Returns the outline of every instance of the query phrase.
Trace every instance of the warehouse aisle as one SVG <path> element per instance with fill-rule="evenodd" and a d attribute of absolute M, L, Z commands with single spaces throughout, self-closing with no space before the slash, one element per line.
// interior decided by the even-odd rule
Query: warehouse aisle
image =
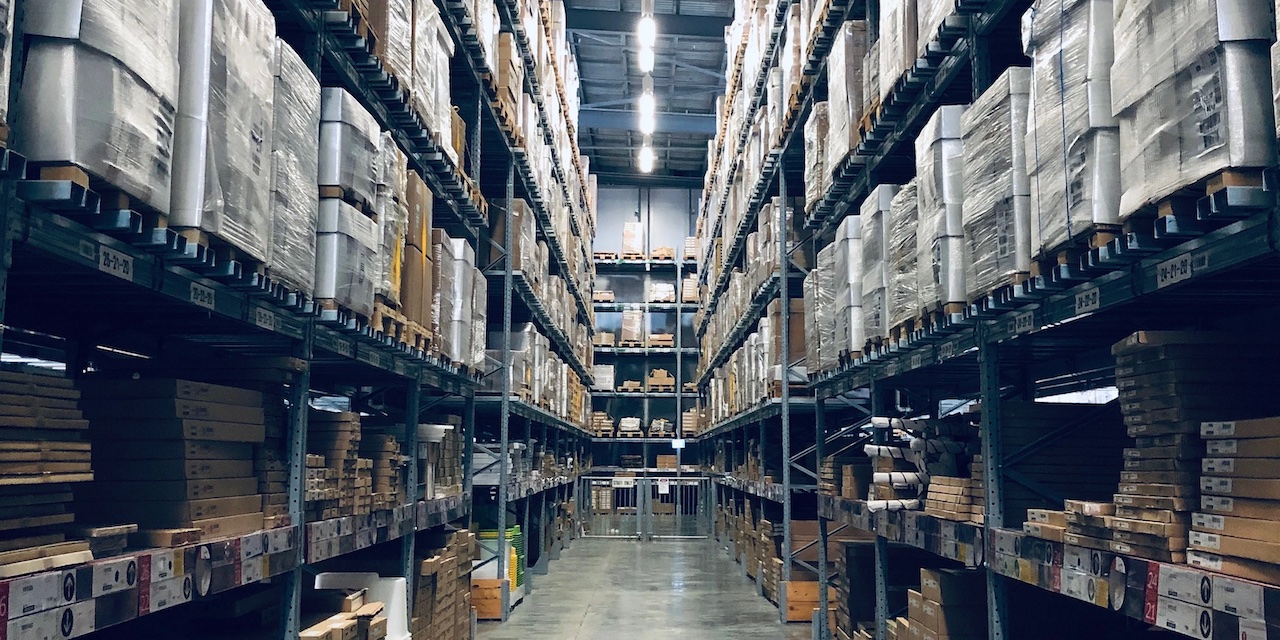
<path fill-rule="evenodd" d="M 754 585 L 726 553 L 709 540 L 662 541 L 640 544 L 630 540 L 580 539 L 558 561 L 551 564 L 549 575 L 536 577 L 534 593 L 515 609 L 507 623 L 481 623 L 478 636 L 481 640 L 528 640 L 532 638 L 550 640 L 668 640 L 676 638 L 707 640 L 808 640 L 811 625 L 778 623 L 778 610 L 754 592 Z"/>

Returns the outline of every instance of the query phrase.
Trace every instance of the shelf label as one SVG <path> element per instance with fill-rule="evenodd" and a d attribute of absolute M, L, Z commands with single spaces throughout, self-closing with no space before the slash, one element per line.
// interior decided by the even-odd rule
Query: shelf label
<path fill-rule="evenodd" d="M 216 305 L 216 292 L 211 288 L 192 282 L 190 286 L 190 302 L 196 305 L 207 309 L 214 310 Z"/>
<path fill-rule="evenodd" d="M 1029 311 L 1015 316 L 1010 323 L 1009 329 L 1012 334 L 1016 335 L 1029 332 L 1035 328 L 1034 315 L 1034 311 Z"/>
<path fill-rule="evenodd" d="M 1075 296 L 1075 311 L 1076 315 L 1092 312 L 1098 310 L 1100 306 L 1100 290 L 1096 287 L 1089 287 Z"/>
<path fill-rule="evenodd" d="M 254 315 L 253 320 L 256 326 L 265 329 L 274 331 L 279 329 L 280 325 L 280 321 L 277 315 L 273 312 L 267 309 L 257 306 L 254 310 Z"/>
<path fill-rule="evenodd" d="M 612 478 L 610 484 L 612 488 L 631 488 L 635 487 L 635 478 Z"/>
<path fill-rule="evenodd" d="M 919 369 L 922 365 L 922 354 L 918 353 L 913 354 L 910 360 L 910 369 Z"/>
<path fill-rule="evenodd" d="M 946 342 L 938 346 L 938 360 L 944 360 L 949 359 L 955 356 L 955 345 L 951 342 Z"/>
<path fill-rule="evenodd" d="M 97 264 L 100 271 L 107 273 L 128 281 L 132 281 L 134 272 L 133 257 L 104 246 L 99 247 Z"/>
<path fill-rule="evenodd" d="M 684 449 L 686 446 L 686 440 L 682 438 L 680 439 L 672 439 L 671 444 L 673 449 Z"/>
<path fill-rule="evenodd" d="M 1191 279 L 1194 271 L 1191 252 L 1189 252 L 1157 264 L 1157 288 L 1162 288 Z"/>

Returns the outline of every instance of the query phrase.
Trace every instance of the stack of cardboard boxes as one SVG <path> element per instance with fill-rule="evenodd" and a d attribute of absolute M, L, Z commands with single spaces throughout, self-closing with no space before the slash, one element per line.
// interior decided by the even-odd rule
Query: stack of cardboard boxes
<path fill-rule="evenodd" d="M 317 505 L 309 506 L 308 510 L 313 517 L 318 516 L 325 518 L 356 515 L 359 497 L 360 463 L 359 453 L 361 437 L 359 414 L 346 412 L 342 413 L 312 410 L 308 418 L 308 453 L 323 457 L 323 462 L 328 470 L 327 477 L 335 483 L 331 488 L 337 488 L 336 499 L 330 499 Z M 324 493 L 322 497 L 329 497 L 333 493 Z"/>
<path fill-rule="evenodd" d="M 925 640 L 976 640 L 987 637 L 985 586 L 983 573 L 922 568 L 920 572 L 920 591 L 908 590 L 908 629 L 910 638 L 921 638 Z M 900 628 L 898 636 L 903 637 Z"/>
<path fill-rule="evenodd" d="M 1133 447 L 1125 449 L 1125 465 L 1115 499 L 1117 520 L 1113 521 L 1112 551 L 1163 561 L 1184 561 L 1190 516 L 1198 505 L 1202 486 L 1216 487 L 1201 480 L 1201 460 L 1205 455 L 1205 444 L 1200 435 L 1203 420 L 1245 418 L 1270 414 L 1277 409 L 1274 394 L 1256 393 L 1256 381 L 1274 357 L 1275 347 L 1247 343 L 1237 334 L 1198 332 L 1156 332 L 1140 331 L 1115 344 L 1117 386 L 1121 394 L 1121 406 L 1128 434 L 1136 439 Z"/>
<path fill-rule="evenodd" d="M 71 380 L 58 376 L 0 371 L 0 405 L 3 409 L 0 421 L 6 432 L 3 443 L 6 457 L 0 468 L 6 486 L 0 489 L 0 499 L 6 506 L 21 505 L 17 514 L 28 528 L 4 532 L 3 543 L 8 549 L 59 543 L 66 539 L 62 532 L 48 528 L 70 523 L 79 515 L 91 515 L 86 513 L 72 513 L 72 486 L 81 486 L 95 477 L 91 465 L 90 443 L 83 435 L 90 425 L 84 418 L 79 407 L 80 394 Z M 131 441 L 105 450 L 107 459 L 118 453 L 131 451 L 146 445 L 144 441 Z M 94 458 L 102 460 L 105 452 L 99 447 Z"/>
<path fill-rule="evenodd" d="M 107 450 L 102 459 L 112 461 L 97 468 L 93 495 L 99 511 L 108 509 L 112 517 L 138 523 L 143 530 L 161 530 L 151 539 L 158 543 L 189 540 L 191 534 L 213 538 L 256 531 L 263 527 L 263 507 L 253 460 L 253 447 L 264 441 L 263 394 L 254 391 L 174 379 L 154 380 L 91 380 L 84 382 L 83 408 L 92 425 L 91 436 Z"/>
<path fill-rule="evenodd" d="M 1244 578 L 1275 584 L 1280 583 L 1280 536 L 1275 525 L 1280 518 L 1280 470 L 1274 462 L 1280 455 L 1280 418 L 1271 418 L 1203 423 L 1200 430 L 1208 452 L 1202 463 L 1200 479 L 1201 500 L 1198 511 L 1192 515 L 1188 560 L 1190 564 Z"/>
<path fill-rule="evenodd" d="M 416 578 L 413 610 L 416 615 L 409 621 L 413 640 L 464 640 L 470 636 L 473 600 L 477 606 L 490 606 L 489 600 L 477 600 L 472 588 L 471 567 L 474 554 L 474 536 L 470 531 L 464 529 L 445 533 L 430 541 L 427 553 L 419 559 L 419 574 Z"/>

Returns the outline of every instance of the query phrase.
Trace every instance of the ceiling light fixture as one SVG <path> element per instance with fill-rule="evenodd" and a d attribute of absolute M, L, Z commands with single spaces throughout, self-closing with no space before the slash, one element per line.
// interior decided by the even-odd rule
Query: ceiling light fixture
<path fill-rule="evenodd" d="M 638 58 L 637 62 L 639 70 L 643 73 L 652 73 L 656 63 L 654 50 L 648 46 L 643 46 L 638 52 Z"/>
<path fill-rule="evenodd" d="M 636 34 L 639 41 L 642 46 L 651 48 L 655 46 L 657 34 L 657 27 L 655 19 L 650 15 L 645 14 L 639 19 L 636 26 Z"/>
<path fill-rule="evenodd" d="M 655 162 L 655 155 L 653 149 L 649 146 L 645 145 L 640 149 L 638 158 L 640 171 L 644 173 L 650 173 L 653 171 Z"/>
<path fill-rule="evenodd" d="M 640 114 L 638 120 L 638 128 L 641 133 L 647 135 L 651 135 L 656 129 L 656 117 L 652 114 Z"/>

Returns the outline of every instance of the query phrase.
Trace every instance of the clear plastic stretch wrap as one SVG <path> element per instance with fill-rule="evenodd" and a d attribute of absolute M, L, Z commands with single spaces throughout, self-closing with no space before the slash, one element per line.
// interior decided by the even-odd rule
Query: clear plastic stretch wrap
<path fill-rule="evenodd" d="M 408 173 L 406 157 L 389 133 L 383 133 L 379 152 L 375 207 L 380 238 L 375 293 L 385 298 L 392 304 L 400 304 L 400 291 L 409 213 L 406 194 Z"/>
<path fill-rule="evenodd" d="M 849 21 L 844 23 L 835 35 L 827 65 L 828 83 L 828 111 L 830 136 L 826 144 L 827 157 L 823 186 L 824 192 L 830 183 L 830 172 L 835 169 L 857 142 L 859 137 L 858 124 L 865 111 L 866 96 L 864 75 L 867 53 L 866 21 Z"/>
<path fill-rule="evenodd" d="M 644 228 L 643 223 L 637 222 L 624 222 L 622 245 L 622 253 L 642 254 L 645 253 L 645 248 Z"/>
<path fill-rule="evenodd" d="M 341 200 L 326 199 L 321 201 L 317 231 L 316 299 L 331 299 L 350 312 L 368 317 L 373 312 L 374 294 L 374 277 L 378 246 L 376 223 L 361 212 Z"/>
<path fill-rule="evenodd" d="M 441 230 L 432 230 L 432 280 L 433 284 L 431 314 L 431 322 L 434 335 L 441 341 L 441 352 L 447 356 L 452 352 L 452 338 L 449 327 L 453 317 L 455 305 L 462 304 L 453 294 L 452 275 L 455 269 L 454 263 L 460 259 L 454 252 L 455 245 L 450 237 Z"/>
<path fill-rule="evenodd" d="M 829 136 L 828 102 L 817 102 L 813 106 L 810 114 L 804 125 L 804 157 L 813 159 L 805 163 L 804 176 L 806 211 L 821 199 L 825 191 L 827 168 L 825 161 L 827 157 L 826 148 Z"/>
<path fill-rule="evenodd" d="M 835 339 L 840 348 L 852 352 L 861 351 L 866 340 L 863 315 L 863 260 L 862 227 L 863 219 L 859 216 L 846 216 L 837 228 L 836 237 L 834 314 L 835 318 Z"/>
<path fill-rule="evenodd" d="M 1027 174 L 1024 137 L 1029 104 L 1030 69 L 1012 66 L 968 108 L 962 122 L 964 157 L 964 188 L 963 219 L 967 270 L 965 278 L 968 300 L 974 300 L 1011 281 L 1013 274 L 1028 272 L 1030 267 L 1030 194 Z"/>
<path fill-rule="evenodd" d="M 961 122 L 965 106 L 941 106 L 926 123 L 915 141 L 917 174 L 918 227 L 917 234 L 918 293 L 920 306 L 932 308 L 933 303 L 967 303 L 964 277 L 963 227 L 962 223 L 964 150 L 961 138 Z"/>
<path fill-rule="evenodd" d="M 1263 168 L 1275 165 L 1277 158 L 1275 137 L 1257 133 L 1276 130 L 1269 48 L 1275 39 L 1273 0 L 1116 0 L 1115 32 L 1126 36 L 1117 39 L 1112 75 L 1112 106 L 1120 127 L 1120 219 L 1229 168 Z"/>
<path fill-rule="evenodd" d="M 917 0 L 917 20 L 918 40 L 916 50 L 917 55 L 924 56 L 927 51 L 929 43 L 935 40 L 939 30 L 947 17 L 957 12 L 956 0 Z"/>
<path fill-rule="evenodd" d="M 893 198 L 885 225 L 887 242 L 885 267 L 888 279 L 886 328 L 893 328 L 917 317 L 920 311 L 920 299 L 918 291 L 916 234 L 918 225 L 917 202 L 917 181 L 913 179 L 901 187 Z"/>
<path fill-rule="evenodd" d="M 271 186 L 272 235 L 268 267 L 270 276 L 289 288 L 311 296 L 315 285 L 316 219 L 318 204 L 318 188 L 316 180 L 318 160 L 318 136 L 320 105 L 320 86 L 316 77 L 292 48 L 284 40 L 276 39 L 276 54 L 272 148 L 273 179 Z"/>
<path fill-rule="evenodd" d="M 356 99 L 343 89 L 326 87 L 322 91 L 322 98 L 319 153 L 319 182 L 321 186 L 338 187 L 352 196 L 371 205 L 374 201 L 377 159 L 380 146 L 380 127 L 374 118 Z"/>
<path fill-rule="evenodd" d="M 450 239 L 451 253 L 455 259 L 451 261 L 452 270 L 448 277 L 448 294 L 453 301 L 452 312 L 448 326 L 451 350 L 448 355 L 454 362 L 468 363 L 472 352 L 471 337 L 471 326 L 473 319 L 475 264 L 474 250 L 466 240 L 461 238 Z"/>
<path fill-rule="evenodd" d="M 802 283 L 803 299 L 803 304 L 805 319 L 804 327 L 806 362 L 816 364 L 821 362 L 819 347 L 820 343 L 820 330 L 818 324 L 818 281 L 817 270 L 807 273 Z"/>
<path fill-rule="evenodd" d="M 180 89 L 173 149 L 173 172 L 169 225 L 178 228 L 196 228 L 206 231 L 259 261 L 267 261 L 271 235 L 270 188 L 275 46 L 274 15 L 258 0 L 193 0 L 182 3 L 179 43 Z"/>
<path fill-rule="evenodd" d="M 880 5 L 879 38 L 877 42 L 879 49 L 879 81 L 881 102 L 885 101 L 902 75 L 913 66 L 917 55 L 917 0 L 881 0 Z"/>
<path fill-rule="evenodd" d="M 413 51 L 412 46 L 414 9 L 412 0 L 372 0 L 368 2 L 370 27 L 377 35 L 375 52 L 386 70 L 403 84 L 407 85 L 411 82 L 412 74 Z"/>
<path fill-rule="evenodd" d="M 10 101 L 9 86 L 12 69 L 13 44 L 16 0 L 0 0 L 0 124 L 9 124 L 9 105 Z"/>
<path fill-rule="evenodd" d="M 887 307 L 886 294 L 889 282 L 887 267 L 887 231 L 886 226 L 893 200 L 899 190 L 898 185 L 877 185 L 862 203 L 860 210 L 862 245 L 862 300 L 861 307 L 864 330 L 868 338 L 884 337 L 888 336 Z M 860 349 L 862 344 L 854 345 Z"/>
<path fill-rule="evenodd" d="M 819 347 L 819 362 L 809 364 L 814 370 L 826 371 L 837 367 L 839 354 L 843 343 L 837 341 L 836 326 L 836 254 L 837 245 L 830 244 L 820 249 L 817 256 L 816 306 Z"/>
<path fill-rule="evenodd" d="M 881 44 L 879 40 L 869 45 L 863 67 L 863 105 L 859 111 L 860 117 L 870 109 L 871 105 L 879 100 L 881 95 L 880 82 L 880 54 Z"/>
<path fill-rule="evenodd" d="M 473 287 L 471 309 L 472 313 L 470 326 L 471 332 L 471 352 L 469 364 L 474 367 L 483 365 L 487 322 L 488 281 L 479 269 L 472 267 L 472 273 Z"/>
<path fill-rule="evenodd" d="M 1032 257 L 1052 254 L 1098 224 L 1117 224 L 1120 194 L 1119 136 L 1111 106 L 1111 68 L 1114 58 L 1112 0 L 1038 0 L 1023 19 L 1025 52 L 1033 59 L 1032 93 L 1026 138 L 1028 171 L 1032 201 Z"/>
<path fill-rule="evenodd" d="M 641 342 L 645 339 L 644 328 L 644 315 L 642 311 L 638 310 L 624 310 L 622 313 L 622 320 L 620 338 L 621 341 Z"/>
<path fill-rule="evenodd" d="M 13 121 L 15 148 L 33 162 L 73 163 L 151 208 L 166 214 L 170 210 L 173 140 L 179 80 L 178 51 L 179 3 L 175 0 L 71 0 L 59 2 L 25 2 L 24 34 L 28 37 L 23 81 L 16 106 L 23 117 Z"/>

